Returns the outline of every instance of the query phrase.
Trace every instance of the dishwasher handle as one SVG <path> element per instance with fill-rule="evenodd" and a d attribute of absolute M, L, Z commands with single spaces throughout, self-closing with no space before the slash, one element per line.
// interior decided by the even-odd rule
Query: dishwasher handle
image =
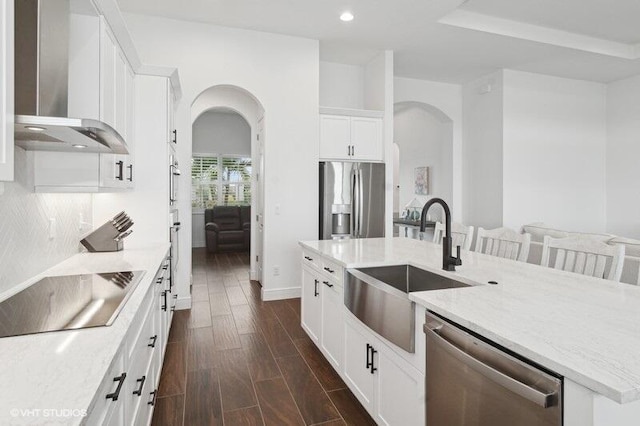
<path fill-rule="evenodd" d="M 433 341 L 437 343 L 451 355 L 487 378 L 514 393 L 544 408 L 549 408 L 557 405 L 558 400 L 556 391 L 546 393 L 533 388 L 526 384 L 521 382 L 482 362 L 456 346 L 438 333 L 443 328 L 442 324 L 435 326 L 424 324 L 423 328 L 426 335 L 432 337 Z"/>

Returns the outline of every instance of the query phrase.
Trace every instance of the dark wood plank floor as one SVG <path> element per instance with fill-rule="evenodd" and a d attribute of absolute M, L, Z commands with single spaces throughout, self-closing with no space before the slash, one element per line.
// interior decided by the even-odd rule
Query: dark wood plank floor
<path fill-rule="evenodd" d="M 260 301 L 260 283 L 249 281 L 249 256 L 245 253 L 235 253 L 208 255 L 204 249 L 194 249 L 193 254 L 193 305 L 190 311 L 176 311 L 170 333 L 152 425 L 188 426 L 211 425 L 374 425 L 375 423 L 305 333 L 300 326 L 300 299 L 266 302 Z"/>

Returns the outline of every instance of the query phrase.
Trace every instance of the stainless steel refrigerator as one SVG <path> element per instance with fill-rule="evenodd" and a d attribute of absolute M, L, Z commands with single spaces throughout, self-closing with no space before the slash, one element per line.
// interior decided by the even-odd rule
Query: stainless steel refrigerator
<path fill-rule="evenodd" d="M 320 162 L 320 206 L 319 239 L 361 238 L 384 237 L 385 229 L 385 165 L 380 163 L 328 162 Z"/>

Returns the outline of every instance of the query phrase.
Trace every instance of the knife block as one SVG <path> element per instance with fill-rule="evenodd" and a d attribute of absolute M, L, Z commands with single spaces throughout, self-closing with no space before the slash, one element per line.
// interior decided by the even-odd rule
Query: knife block
<path fill-rule="evenodd" d="M 133 223 L 128 215 L 123 211 L 97 229 L 90 233 L 81 240 L 81 244 L 90 252 L 111 252 L 123 250 L 123 240 L 132 232 L 131 227 Z"/>
<path fill-rule="evenodd" d="M 114 234 L 117 235 L 118 233 L 117 229 L 113 226 L 111 222 L 107 222 L 81 240 L 81 244 L 90 252 L 111 252 L 123 250 L 123 241 L 114 241 Z"/>

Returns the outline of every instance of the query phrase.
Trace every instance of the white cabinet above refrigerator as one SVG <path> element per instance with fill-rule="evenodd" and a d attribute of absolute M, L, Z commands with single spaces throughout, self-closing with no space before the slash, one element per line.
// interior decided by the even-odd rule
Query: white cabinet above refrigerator
<path fill-rule="evenodd" d="M 383 113 L 379 111 L 366 111 L 342 109 L 320 108 L 320 141 L 319 154 L 321 160 L 346 160 L 380 162 L 384 162 L 383 135 Z"/>

